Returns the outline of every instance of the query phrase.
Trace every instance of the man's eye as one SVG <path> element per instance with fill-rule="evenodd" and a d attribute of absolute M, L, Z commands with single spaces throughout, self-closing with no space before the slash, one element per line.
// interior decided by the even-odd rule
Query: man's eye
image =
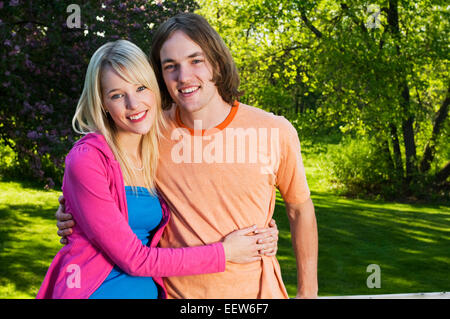
<path fill-rule="evenodd" d="M 174 69 L 174 65 L 165 65 L 164 68 L 164 70 L 170 70 Z"/>

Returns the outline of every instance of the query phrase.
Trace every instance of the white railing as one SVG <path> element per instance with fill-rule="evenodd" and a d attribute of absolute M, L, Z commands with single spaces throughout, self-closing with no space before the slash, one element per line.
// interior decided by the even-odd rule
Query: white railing
<path fill-rule="evenodd" d="M 400 294 L 396 294 L 364 295 L 342 296 L 327 296 L 317 298 L 319 299 L 450 299 L 450 292 L 434 292 L 432 293 L 418 293 Z"/>

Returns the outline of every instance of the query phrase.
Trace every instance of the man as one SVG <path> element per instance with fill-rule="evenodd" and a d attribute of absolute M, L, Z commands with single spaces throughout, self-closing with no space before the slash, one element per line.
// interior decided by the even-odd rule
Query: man
<path fill-rule="evenodd" d="M 290 223 L 293 245 L 297 259 L 298 287 L 297 298 L 317 298 L 317 228 L 314 210 L 306 180 L 300 150 L 300 145 L 296 131 L 286 119 L 235 101 L 240 94 L 238 73 L 229 51 L 216 31 L 200 16 L 190 13 L 174 16 L 159 27 L 153 39 L 152 62 L 159 81 L 163 102 L 166 107 L 168 125 L 160 147 L 160 161 L 157 174 L 158 187 L 172 210 L 172 219 L 160 243 L 161 247 L 193 246 L 216 241 L 232 230 L 255 224 L 261 227 L 267 227 L 272 217 L 275 205 L 277 186 L 285 201 Z M 260 262 L 241 264 L 228 263 L 224 273 L 193 276 L 165 278 L 165 284 L 170 298 L 288 298 L 287 292 L 282 281 L 280 268 L 275 256 L 264 256 Z"/>

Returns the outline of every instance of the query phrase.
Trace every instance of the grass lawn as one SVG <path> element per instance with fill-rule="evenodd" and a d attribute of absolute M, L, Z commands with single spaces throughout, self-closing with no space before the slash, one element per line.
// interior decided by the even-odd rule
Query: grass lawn
<path fill-rule="evenodd" d="M 40 190 L 33 187 L 26 183 L 6 182 L 1 181 L 0 187 L 0 298 L 34 298 L 36 295 L 51 261 L 61 246 L 56 231 L 56 221 L 54 217 L 58 204 L 58 199 L 60 192 Z"/>
<path fill-rule="evenodd" d="M 309 147 L 302 151 L 309 185 L 318 223 L 319 243 L 318 277 L 319 285 L 319 296 L 361 295 L 450 291 L 450 206 L 430 203 L 426 204 L 407 204 L 346 198 L 329 191 L 334 187 L 327 182 L 326 160 L 322 157 L 326 151 Z M 284 281 L 290 296 L 296 296 L 296 268 L 295 259 L 292 249 L 289 227 L 283 202 L 279 196 L 274 215 L 280 230 L 278 258 L 281 266 Z M 367 288 L 367 278 L 373 273 L 366 270 L 370 264 L 376 264 L 380 267 L 381 279 L 381 288 Z"/>
<path fill-rule="evenodd" d="M 428 205 L 411 205 L 344 199 L 337 196 L 313 192 L 312 198 L 315 205 L 319 236 L 319 251 L 318 274 L 320 296 L 430 292 L 450 291 L 450 208 Z M 294 296 L 296 292 L 296 271 L 295 258 L 291 249 L 289 226 L 282 201 L 278 200 L 275 215 L 280 230 L 279 251 L 278 255 L 284 280 L 290 295 Z M 381 288 L 368 288 L 366 282 L 371 272 L 365 272 L 370 264 L 380 265 L 381 275 Z"/>
<path fill-rule="evenodd" d="M 437 205 L 414 205 L 362 200 L 346 199 L 325 191 L 322 172 L 318 167 L 306 166 L 318 222 L 319 234 L 319 292 L 320 296 L 341 295 L 400 293 L 450 291 L 450 208 Z M 52 259 L 61 246 L 56 231 L 54 215 L 58 205 L 57 199 L 61 192 L 40 190 L 25 183 L 0 181 L 0 298 L 34 298 Z M 275 216 L 280 230 L 279 251 L 278 256 L 281 266 L 284 280 L 290 295 L 295 297 L 296 289 L 296 266 L 290 239 L 289 225 L 281 199 L 276 206 Z M 369 275 L 366 271 L 368 264 L 378 264 L 381 269 L 381 288 L 367 289 L 366 280 Z"/>

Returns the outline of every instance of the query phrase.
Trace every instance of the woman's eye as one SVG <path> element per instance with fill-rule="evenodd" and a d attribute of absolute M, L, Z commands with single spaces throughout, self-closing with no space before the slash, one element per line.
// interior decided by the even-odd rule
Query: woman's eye
<path fill-rule="evenodd" d="M 142 91 L 146 89 L 146 86 L 140 86 L 137 90 L 138 92 Z"/>
<path fill-rule="evenodd" d="M 192 61 L 194 62 L 192 63 L 197 64 L 203 62 L 203 60 L 197 59 L 196 59 Z"/>
<path fill-rule="evenodd" d="M 120 94 L 114 94 L 116 95 L 112 95 L 111 98 L 112 99 L 114 99 L 112 100 L 118 99 L 124 95 Z"/>

